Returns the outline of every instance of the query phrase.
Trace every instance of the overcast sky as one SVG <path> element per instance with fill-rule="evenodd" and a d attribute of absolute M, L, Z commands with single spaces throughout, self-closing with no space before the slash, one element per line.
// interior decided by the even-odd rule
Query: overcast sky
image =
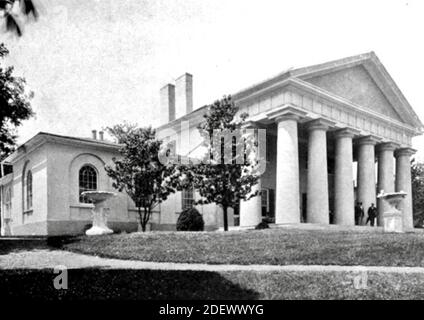
<path fill-rule="evenodd" d="M 23 142 L 40 131 L 80 136 L 90 136 L 90 131 L 127 120 L 142 125 L 157 124 L 157 107 L 159 103 L 159 88 L 187 71 L 194 75 L 194 106 L 199 107 L 225 94 L 233 93 L 254 83 L 270 77 L 290 67 L 301 67 L 370 51 L 376 53 L 422 120 L 424 119 L 422 74 L 424 70 L 424 0 L 318 1 L 281 0 L 275 1 L 221 0 L 43 0 L 41 10 L 41 17 L 38 22 L 26 25 L 24 36 L 18 39 L 6 34 L 0 35 L 12 53 L 7 62 L 15 66 L 17 74 L 24 76 L 35 95 L 33 107 L 37 117 L 25 122 L 19 130 L 19 142 Z M 414 145 L 424 159 L 424 138 L 415 138 Z"/>

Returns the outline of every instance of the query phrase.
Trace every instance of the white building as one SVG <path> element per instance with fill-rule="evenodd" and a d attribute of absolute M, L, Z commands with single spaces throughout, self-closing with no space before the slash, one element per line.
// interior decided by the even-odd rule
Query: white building
<path fill-rule="evenodd" d="M 408 192 L 407 198 L 403 203 L 403 219 L 405 228 L 413 228 L 410 167 L 409 160 L 414 151 L 411 147 L 411 139 L 422 132 L 423 125 L 376 55 L 372 52 L 305 68 L 291 70 L 236 93 L 233 97 L 241 112 L 248 112 L 250 126 L 266 129 L 266 171 L 261 177 L 259 186 L 263 195 L 241 203 L 239 208 L 230 214 L 230 225 L 254 226 L 266 216 L 277 223 L 307 223 L 354 225 L 354 201 L 361 201 L 366 208 L 376 202 L 376 190 Z M 114 190 L 103 168 L 105 164 L 111 164 L 112 157 L 119 156 L 118 145 L 98 139 L 86 139 L 39 133 L 20 147 L 2 163 L 13 168 L 13 173 L 1 175 L 1 225 L 3 233 L 22 234 L 58 234 L 81 233 L 90 222 L 90 206 L 79 195 L 82 190 Z M 201 142 L 197 127 L 205 111 L 204 107 L 193 110 L 193 84 L 191 75 L 186 74 L 176 80 L 175 85 L 169 84 L 161 89 L 161 111 L 163 125 L 157 129 L 161 138 L 175 140 L 177 152 L 182 155 L 196 156 L 196 148 Z M 158 208 L 151 222 L 151 229 L 174 230 L 178 215 L 184 208 L 192 205 L 196 193 L 188 190 L 174 194 Z M 137 227 L 134 205 L 123 193 L 110 202 L 109 226 L 113 229 L 134 231 Z M 203 215 L 207 229 L 214 229 L 222 225 L 221 209 L 212 204 L 197 207 Z M 353 162 L 357 162 L 357 176 L 353 178 Z M 383 206 L 379 205 L 380 225 Z M 352 182 L 357 178 L 357 186 Z"/>

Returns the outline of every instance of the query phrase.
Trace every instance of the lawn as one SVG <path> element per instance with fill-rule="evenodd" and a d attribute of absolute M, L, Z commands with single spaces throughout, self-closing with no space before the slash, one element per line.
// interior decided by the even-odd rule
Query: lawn
<path fill-rule="evenodd" d="M 424 233 L 412 233 L 398 234 L 329 230 L 303 230 L 281 229 L 274 229 L 225 232 L 153 232 L 145 233 L 121 234 L 93 237 L 79 237 L 68 243 L 63 244 L 62 248 L 76 252 L 112 258 L 165 262 L 175 262 L 221 264 L 261 264 L 284 265 L 294 264 L 309 265 L 317 264 L 324 265 L 359 265 L 382 266 L 424 266 Z"/>
<path fill-rule="evenodd" d="M 139 270 L 112 270 L 91 268 L 93 269 L 73 269 L 68 272 L 68 290 L 56 290 L 53 285 L 53 279 L 57 276 L 51 269 L 35 270 L 0 270 L 0 297 L 10 299 L 73 300 L 134 299 L 176 299 L 180 300 L 201 299 L 241 299 L 245 300 L 266 299 L 424 299 L 424 274 L 383 274 L 370 272 L 360 286 L 354 286 L 354 280 L 359 274 L 344 272 L 253 272 L 248 271 L 226 272 L 181 271 Z"/>

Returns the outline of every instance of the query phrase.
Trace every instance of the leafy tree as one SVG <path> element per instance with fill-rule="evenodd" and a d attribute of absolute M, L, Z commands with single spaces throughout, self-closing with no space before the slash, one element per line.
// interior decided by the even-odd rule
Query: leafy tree
<path fill-rule="evenodd" d="M 413 158 L 411 161 L 411 168 L 412 190 L 413 211 L 414 215 L 414 226 L 423 226 L 424 220 L 424 163 L 418 162 Z"/>
<path fill-rule="evenodd" d="M 126 124 L 113 126 L 107 130 L 111 135 L 115 134 L 123 145 L 120 151 L 122 157 L 119 159 L 113 158 L 114 166 L 106 166 L 106 173 L 114 180 L 113 186 L 121 192 L 124 190 L 134 202 L 137 208 L 140 223 L 143 233 L 146 229 L 146 226 L 151 217 L 153 209 L 175 191 L 174 184 L 174 167 L 170 165 L 164 165 L 159 160 L 162 142 L 156 138 L 156 131 L 150 127 L 144 128 L 139 128 Z"/>
<path fill-rule="evenodd" d="M 27 18 L 32 17 L 36 20 L 38 17 L 38 11 L 34 5 L 34 2 L 31 0 L 0 0 L 0 13 L 5 21 L 6 31 L 11 32 L 19 36 L 23 35 L 22 34 L 22 28 L 20 24 L 21 18 L 29 19 Z"/>
<path fill-rule="evenodd" d="M 13 76 L 13 67 L 5 67 L 0 63 L 0 160 L 4 158 L 13 151 L 16 143 L 16 127 L 22 124 L 22 121 L 31 117 L 33 113 L 29 102 L 33 95 L 32 92 L 28 93 L 25 89 L 25 79 Z M 0 61 L 9 53 L 4 44 L 0 44 Z"/>
<path fill-rule="evenodd" d="M 257 182 L 259 177 L 258 160 L 251 157 L 254 145 L 254 137 L 243 135 L 241 128 L 248 114 L 241 114 L 241 121 L 236 121 L 235 116 L 238 110 L 232 100 L 231 96 L 226 96 L 208 106 L 208 110 L 204 116 L 205 121 L 200 124 L 198 129 L 203 139 L 203 144 L 208 151 L 200 163 L 187 166 L 181 166 L 181 171 L 203 198 L 195 203 L 202 204 L 215 203 L 221 207 L 223 211 L 224 230 L 228 231 L 228 208 L 236 208 L 242 200 L 246 200 L 258 195 L 258 192 L 252 192 L 252 188 Z"/>
<path fill-rule="evenodd" d="M 105 129 L 108 133 L 114 137 L 115 137 L 117 143 L 119 144 L 123 144 L 127 138 L 129 134 L 137 128 L 137 124 L 130 123 L 126 122 L 125 122 L 121 124 L 117 124 L 112 127 L 103 128 Z"/>

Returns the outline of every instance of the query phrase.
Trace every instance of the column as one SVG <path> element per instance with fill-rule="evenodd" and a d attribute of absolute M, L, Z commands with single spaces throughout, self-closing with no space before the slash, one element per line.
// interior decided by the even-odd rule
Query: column
<path fill-rule="evenodd" d="M 240 202 L 240 227 L 257 226 L 262 220 L 261 195 L 259 194 L 246 201 L 242 200 Z M 261 191 L 261 183 L 260 178 L 257 184 L 252 187 L 252 194 L 256 193 Z M 255 123 L 249 122 L 247 125 L 243 126 L 243 129 L 258 129 Z M 252 151 L 250 155 L 252 157 L 257 161 L 258 157 L 257 151 L 259 146 L 255 147 L 257 148 L 252 148 Z M 259 132 L 255 131 L 255 141 L 258 142 L 258 133 Z"/>
<path fill-rule="evenodd" d="M 358 185 L 357 192 L 357 201 L 362 202 L 364 211 L 364 217 L 362 223 L 364 224 L 368 216 L 368 209 L 373 202 L 376 206 L 376 190 L 375 167 L 375 145 L 380 139 L 376 137 L 372 136 L 366 136 L 358 139 L 358 160 L 357 181 Z"/>
<path fill-rule="evenodd" d="M 384 190 L 385 193 L 394 192 L 394 150 L 398 147 L 396 144 L 388 142 L 378 145 L 378 185 L 377 192 L 379 193 Z M 377 222 L 378 226 L 383 226 L 383 213 L 387 210 L 387 206 L 382 199 L 378 199 L 378 204 L 377 208 L 378 212 Z"/>
<path fill-rule="evenodd" d="M 342 225 L 354 225 L 354 201 L 353 178 L 353 168 L 352 170 L 353 154 L 352 139 L 354 135 L 358 133 L 357 131 L 349 128 L 345 128 L 337 131 L 335 135 L 336 142 L 335 147 L 335 169 L 334 192 L 334 196 L 335 224 Z"/>
<path fill-rule="evenodd" d="M 298 121 L 307 113 L 290 105 L 272 111 L 267 113 L 268 119 L 277 121 L 277 152 L 276 175 L 276 224 L 289 223 L 300 223 L 299 188 L 299 166 L 298 143 Z"/>
<path fill-rule="evenodd" d="M 308 149 L 308 162 L 307 185 L 307 222 L 312 223 L 329 224 L 329 207 L 328 184 L 327 149 L 327 144 L 326 133 L 329 127 L 335 123 L 322 119 L 316 119 L 307 124 L 307 128 L 309 132 Z"/>
<path fill-rule="evenodd" d="M 412 194 L 411 167 L 410 162 L 410 157 L 417 151 L 411 148 L 402 148 L 395 151 L 396 160 L 396 173 L 395 188 L 396 192 L 405 191 L 407 194 L 405 198 L 401 203 L 400 206 L 403 216 L 403 224 L 404 230 L 410 230 L 414 228 L 413 217 Z"/>

